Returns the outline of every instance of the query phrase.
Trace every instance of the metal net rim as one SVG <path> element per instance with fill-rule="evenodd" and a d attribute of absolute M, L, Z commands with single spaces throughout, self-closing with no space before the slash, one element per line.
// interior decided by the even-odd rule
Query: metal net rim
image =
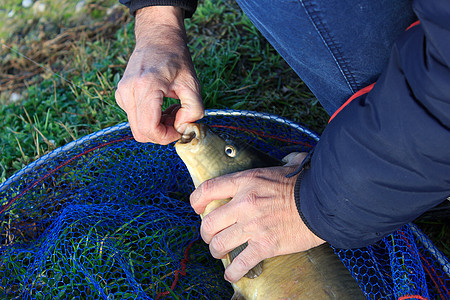
<path fill-rule="evenodd" d="M 420 244 L 428 251 L 429 251 L 442 267 L 442 269 L 450 278 L 450 263 L 446 257 L 441 253 L 431 241 L 416 225 L 412 223 L 408 223 L 409 228 Z"/>
<path fill-rule="evenodd" d="M 36 167 L 61 154 L 69 151 L 81 143 L 101 137 L 119 130 L 129 128 L 129 122 L 125 122 L 101 130 L 90 134 L 66 144 L 39 158 L 35 161 L 29 164 L 14 174 L 3 183 L 0 186 L 0 192 L 4 191 L 9 185 L 18 180 L 24 175 L 32 171 Z M 219 109 L 208 109 L 204 111 L 206 117 L 217 116 L 229 116 L 233 117 L 242 116 L 258 118 L 274 121 L 289 126 L 298 131 L 312 138 L 317 142 L 320 139 L 318 135 L 302 126 L 295 123 L 287 119 L 275 115 L 253 111 L 245 110 Z"/>

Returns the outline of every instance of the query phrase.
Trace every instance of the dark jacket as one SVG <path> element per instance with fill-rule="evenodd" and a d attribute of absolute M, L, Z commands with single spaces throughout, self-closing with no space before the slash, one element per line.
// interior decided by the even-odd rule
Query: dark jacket
<path fill-rule="evenodd" d="M 192 16 L 196 9 L 197 5 L 197 0 L 119 0 L 119 2 L 127 6 L 130 10 L 130 14 L 134 15 L 137 10 L 144 7 L 151 6 L 175 6 L 183 8 L 185 12 L 185 17 L 188 18 Z"/>
<path fill-rule="evenodd" d="M 304 175 L 297 200 L 302 215 L 312 231 L 336 247 L 351 248 L 366 246 L 393 232 L 404 224 L 413 220 L 429 209 L 444 201 L 450 194 L 450 2 L 446 0 L 422 1 L 413 1 L 413 8 L 421 23 L 406 31 L 394 45 L 388 65 L 369 93 L 355 99 L 338 113 L 324 131 L 312 157 L 311 168 Z"/>
<path fill-rule="evenodd" d="M 310 169 L 304 171 L 296 186 L 296 201 L 300 214 L 307 225 L 315 234 L 338 248 L 353 248 L 366 246 L 379 240 L 438 204 L 450 195 L 450 2 L 446 0 L 415 0 L 413 8 L 421 23 L 406 31 L 394 45 L 388 65 L 370 92 L 354 99 L 337 114 L 324 131 L 312 157 Z M 185 9 L 187 18 L 195 11 L 197 1 L 169 1 L 119 0 L 129 6 L 132 14 L 138 8 L 150 5 L 176 5 Z"/>

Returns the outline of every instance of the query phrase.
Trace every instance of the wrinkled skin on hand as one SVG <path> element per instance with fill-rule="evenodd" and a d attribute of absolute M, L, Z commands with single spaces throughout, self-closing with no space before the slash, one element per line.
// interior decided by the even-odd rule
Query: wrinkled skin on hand
<path fill-rule="evenodd" d="M 231 282 L 236 282 L 258 263 L 266 258 L 308 250 L 325 242 L 310 231 L 303 222 L 296 207 L 294 196 L 294 188 L 296 177 L 286 179 L 286 175 L 295 171 L 305 157 L 305 153 L 296 154 L 287 156 L 288 163 L 281 167 L 254 169 L 218 177 L 204 182 L 191 194 L 190 201 L 196 213 L 202 213 L 207 205 L 214 200 L 232 198 L 230 202 L 214 210 L 203 218 L 200 230 L 203 240 L 208 243 L 212 256 L 216 258 L 222 258 L 231 250 L 247 241 L 249 246 L 237 256 L 225 271 L 225 279 Z"/>
<path fill-rule="evenodd" d="M 185 124 L 195 121 L 203 117 L 204 113 L 200 92 L 200 87 L 195 72 L 187 45 L 183 19 L 183 10 L 173 7 L 148 7 L 138 11 L 136 15 L 136 46 L 130 58 L 124 74 L 118 85 L 115 96 L 119 106 L 126 112 L 134 138 L 140 142 L 151 142 L 161 144 L 167 144 L 180 138 L 180 132 L 184 131 Z M 174 105 L 162 112 L 163 97 L 180 99 L 180 104 Z"/>

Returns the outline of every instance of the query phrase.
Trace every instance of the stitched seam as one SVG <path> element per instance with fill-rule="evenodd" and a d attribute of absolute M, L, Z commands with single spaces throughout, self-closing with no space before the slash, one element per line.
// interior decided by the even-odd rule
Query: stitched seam
<path fill-rule="evenodd" d="M 307 15 L 321 39 L 329 51 L 338 68 L 343 76 L 347 84 L 353 93 L 358 90 L 358 86 L 355 79 L 350 71 L 348 67 L 349 65 L 343 56 L 339 48 L 334 41 L 326 27 L 317 14 L 317 10 L 313 8 L 315 5 L 310 3 L 306 4 L 304 0 L 299 0 L 299 1 L 305 10 Z"/>

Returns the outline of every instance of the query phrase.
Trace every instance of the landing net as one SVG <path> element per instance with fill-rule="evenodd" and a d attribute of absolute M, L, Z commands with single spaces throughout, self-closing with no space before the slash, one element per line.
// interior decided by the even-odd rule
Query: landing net
<path fill-rule="evenodd" d="M 223 280 L 223 268 L 220 261 L 213 259 L 199 236 L 200 219 L 189 206 L 189 195 L 194 188 L 186 168 L 175 152 L 173 145 L 164 146 L 138 143 L 133 139 L 128 124 L 120 124 L 85 137 L 57 149 L 18 172 L 0 186 L 0 299 L 229 299 L 232 294 L 231 286 Z M 406 225 L 400 230 L 367 248 L 355 250 L 334 250 L 355 277 L 368 299 L 449 299 L 449 282 L 450 263 L 414 225 Z M 243 111 L 215 111 L 209 111 L 202 121 L 212 126 L 214 130 L 241 139 L 278 158 L 294 151 L 308 151 L 318 142 L 318 136 L 301 126 L 275 116 Z"/>

